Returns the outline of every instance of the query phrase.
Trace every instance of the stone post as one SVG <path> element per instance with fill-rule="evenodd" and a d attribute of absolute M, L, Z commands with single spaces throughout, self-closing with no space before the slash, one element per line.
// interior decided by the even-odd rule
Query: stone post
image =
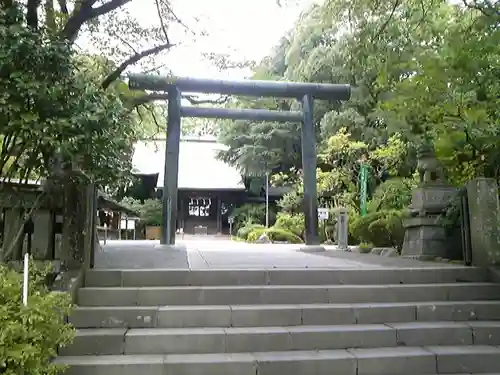
<path fill-rule="evenodd" d="M 337 225 L 337 244 L 339 249 L 344 250 L 348 250 L 348 212 L 346 208 L 342 208 L 338 210 Z"/>
<path fill-rule="evenodd" d="M 498 194 L 498 186 L 496 180 L 492 178 L 477 178 L 467 183 L 466 187 L 469 207 L 470 231 L 472 251 L 472 264 L 478 266 L 488 266 L 500 264 L 500 235 L 499 226 L 500 204 Z"/>
<path fill-rule="evenodd" d="M 39 260 L 51 260 L 51 254 L 53 227 L 53 218 L 51 212 L 47 209 L 38 209 L 32 216 L 34 223 L 34 229 L 32 245 L 33 246 L 31 250 L 34 259 Z"/>

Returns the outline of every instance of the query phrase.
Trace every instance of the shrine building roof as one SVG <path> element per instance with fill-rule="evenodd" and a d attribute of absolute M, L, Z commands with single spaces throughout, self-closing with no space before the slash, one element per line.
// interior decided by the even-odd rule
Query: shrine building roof
<path fill-rule="evenodd" d="M 240 172 L 235 168 L 216 158 L 216 154 L 220 150 L 228 149 L 225 145 L 216 142 L 215 137 L 183 137 L 180 142 L 179 165 L 179 173 L 178 188 L 186 190 L 243 190 L 245 189 Z M 136 144 L 132 161 L 133 165 L 133 172 L 139 174 L 159 174 L 158 179 L 157 188 L 163 188 L 166 139 L 156 139 L 154 140 L 141 141 Z"/>

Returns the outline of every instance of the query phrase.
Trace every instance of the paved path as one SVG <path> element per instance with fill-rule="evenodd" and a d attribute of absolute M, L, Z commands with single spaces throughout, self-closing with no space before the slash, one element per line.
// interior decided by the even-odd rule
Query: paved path
<path fill-rule="evenodd" d="M 187 238 L 177 241 L 178 245 L 174 248 L 166 248 L 159 245 L 159 241 L 108 241 L 96 255 L 96 268 L 174 268 L 178 269 L 225 268 L 240 269 L 257 268 L 361 268 L 433 266 L 437 263 L 415 261 L 406 259 L 390 258 L 361 254 L 336 251 L 329 247 L 330 251 L 324 253 L 308 254 L 300 251 L 301 245 L 261 244 L 249 244 L 216 237 L 210 238 Z"/>

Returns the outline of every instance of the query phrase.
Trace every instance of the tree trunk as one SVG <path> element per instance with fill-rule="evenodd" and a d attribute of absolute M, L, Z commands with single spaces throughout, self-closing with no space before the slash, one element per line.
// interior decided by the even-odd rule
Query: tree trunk
<path fill-rule="evenodd" d="M 77 269 L 81 267 L 84 261 L 84 234 L 85 230 L 84 226 L 85 220 L 85 190 L 83 186 L 73 179 L 69 178 L 63 186 L 64 192 L 63 216 L 62 249 L 61 260 L 65 269 Z"/>

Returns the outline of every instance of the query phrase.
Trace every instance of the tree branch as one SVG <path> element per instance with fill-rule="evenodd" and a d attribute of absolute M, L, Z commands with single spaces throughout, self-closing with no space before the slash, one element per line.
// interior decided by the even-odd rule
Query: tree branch
<path fill-rule="evenodd" d="M 109 0 L 111 1 L 107 2 L 100 6 L 95 8 L 92 8 L 91 17 L 92 18 L 96 18 L 103 15 L 111 12 L 115 10 L 132 1 L 133 0 Z"/>
<path fill-rule="evenodd" d="M 372 39 L 372 41 L 379 38 L 385 30 L 391 21 L 394 16 L 397 9 L 401 4 L 401 0 L 395 0 L 395 1 L 391 10 L 391 12 L 389 16 L 375 35 Z"/>
<path fill-rule="evenodd" d="M 74 11 L 63 29 L 61 33 L 61 37 L 72 42 L 75 40 L 81 28 L 86 22 L 103 15 L 111 12 L 132 1 L 133 0 L 111 0 L 98 7 L 94 8 L 92 6 L 97 0 L 87 0 L 82 2 L 80 8 Z"/>
<path fill-rule="evenodd" d="M 182 26 L 187 30 L 189 30 L 189 28 L 176 14 L 173 10 L 167 0 L 166 2 L 165 0 L 164 5 L 167 9 L 167 10 L 170 14 L 174 20 L 176 22 Z"/>
<path fill-rule="evenodd" d="M 470 2 L 466 0 L 462 0 L 463 4 L 470 9 L 473 9 L 478 11 L 482 13 L 484 16 L 489 17 L 499 17 L 500 15 L 500 10 L 493 5 L 493 4 L 488 1 L 484 1 L 485 4 L 483 5 L 478 4 L 478 2 L 474 0 L 475 1 Z"/>
<path fill-rule="evenodd" d="M 101 85 L 102 89 L 107 89 L 114 81 L 120 77 L 120 76 L 129 66 L 134 64 L 144 58 L 172 48 L 174 45 L 167 42 L 167 43 L 162 44 L 135 54 L 130 57 L 123 62 L 109 75 L 105 78 Z"/>
<path fill-rule="evenodd" d="M 157 11 L 161 26 L 161 28 L 166 39 L 167 43 L 169 43 L 169 38 L 166 26 L 163 20 L 162 14 L 161 13 L 161 9 L 160 5 L 159 0 L 155 0 Z"/>
<path fill-rule="evenodd" d="M 124 44 L 131 49 L 131 50 L 134 54 L 138 54 L 139 52 L 125 39 L 119 35 L 117 33 L 116 38 L 117 38 Z"/>
<path fill-rule="evenodd" d="M 195 105 L 204 104 L 223 104 L 229 101 L 230 97 L 231 96 L 222 96 L 217 99 L 199 99 L 194 96 L 190 95 L 182 95 L 182 99 L 184 99 L 188 100 L 191 104 Z"/>

